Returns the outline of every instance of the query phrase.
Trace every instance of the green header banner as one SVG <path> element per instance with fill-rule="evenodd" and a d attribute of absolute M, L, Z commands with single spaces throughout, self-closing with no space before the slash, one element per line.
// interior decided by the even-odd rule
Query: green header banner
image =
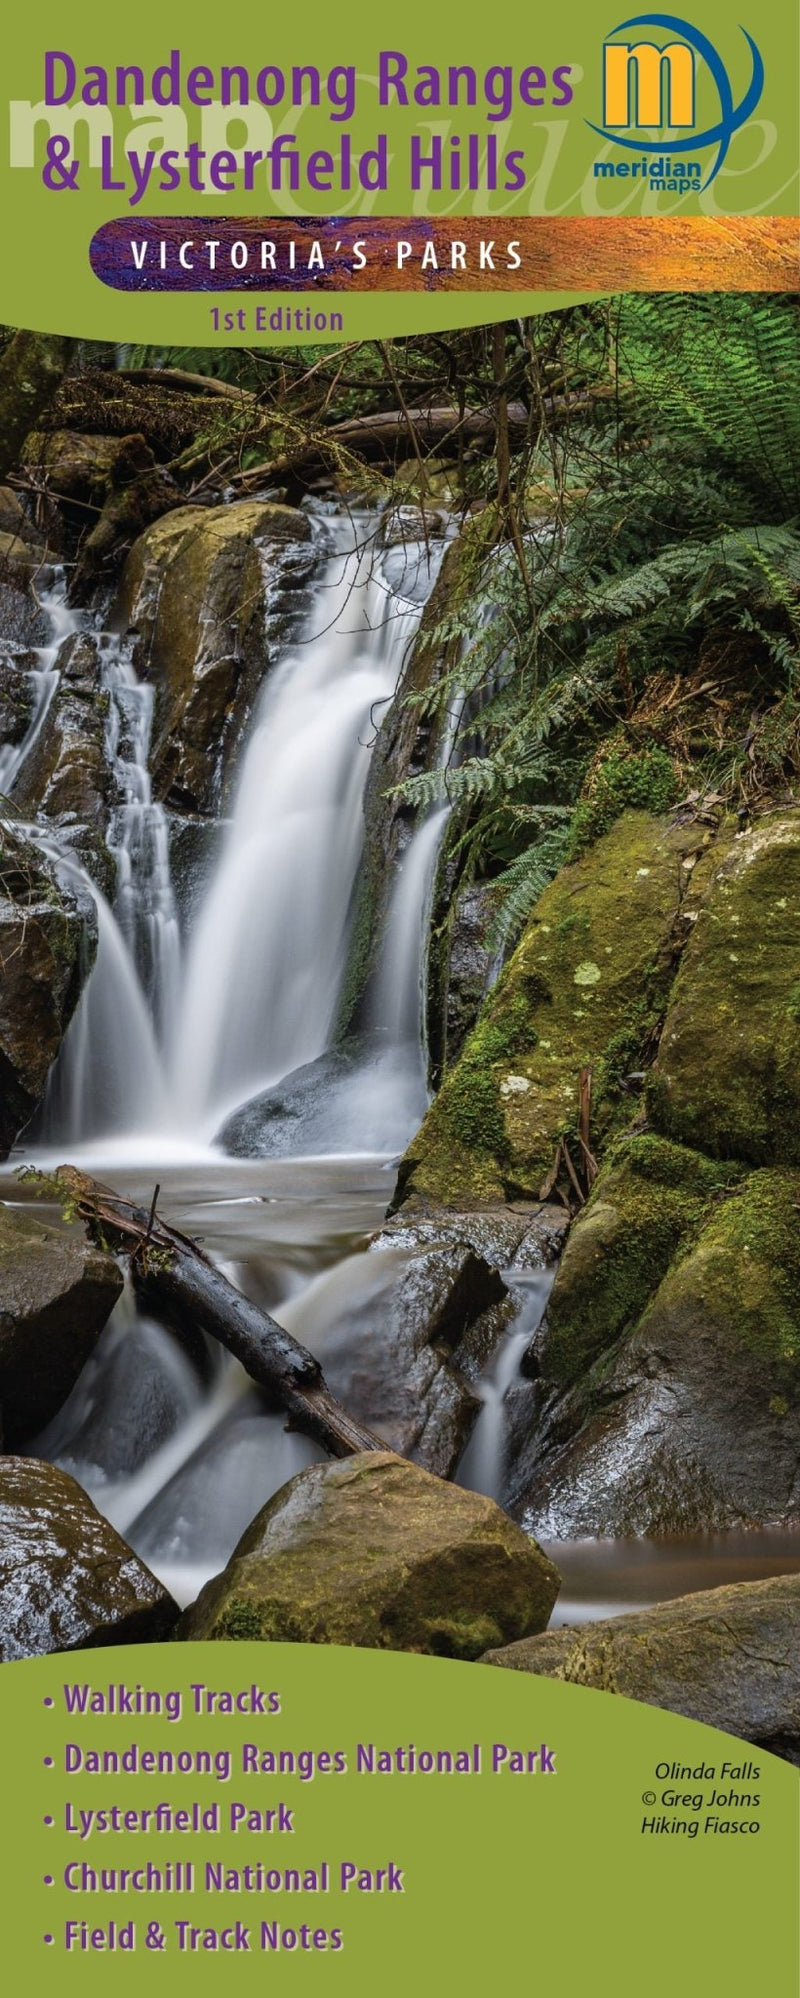
<path fill-rule="evenodd" d="M 92 4 L 64 11 L 46 0 L 33 23 L 13 17 L 5 29 L 5 139 L 0 152 L 5 222 L 2 317 L 8 322 L 106 340 L 206 345 L 390 336 L 514 315 L 522 293 L 543 307 L 610 289 L 789 289 L 796 283 L 798 180 L 797 19 L 775 4 L 739 25 L 717 0 L 702 0 L 690 17 L 658 12 L 618 19 L 578 0 L 517 25 L 503 19 L 437 16 L 413 0 L 395 21 L 350 8 L 341 19 L 316 3 L 301 18 L 207 15 L 182 7 L 169 16 L 149 0 L 123 21 Z"/>

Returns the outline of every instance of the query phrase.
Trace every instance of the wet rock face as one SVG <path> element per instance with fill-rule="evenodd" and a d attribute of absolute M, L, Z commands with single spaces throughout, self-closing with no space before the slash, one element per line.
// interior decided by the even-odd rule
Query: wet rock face
<path fill-rule="evenodd" d="M 65 829 L 76 828 L 76 843 L 100 886 L 107 890 L 113 886 L 113 867 L 103 846 L 102 833 L 107 818 L 110 789 L 110 775 L 105 748 L 108 697 L 100 686 L 100 663 L 96 640 L 89 634 L 73 634 L 61 647 L 57 663 L 59 680 L 43 724 L 15 786 L 14 803 L 28 817 L 38 812 Z M 89 848 L 93 839 L 103 849 L 102 856 L 92 855 Z"/>
<path fill-rule="evenodd" d="M 510 1329 L 532 1271 L 541 1272 L 552 1258 L 561 1216 L 535 1218 L 524 1212 L 501 1215 L 413 1214 L 406 1210 L 375 1237 L 367 1254 L 355 1254 L 311 1288 L 285 1318 L 288 1329 L 319 1356 L 330 1387 L 344 1405 L 390 1447 L 443 1478 L 454 1476 L 481 1410 L 478 1382 L 504 1333 Z"/>
<path fill-rule="evenodd" d="M 484 1663 L 555 1678 L 653 1704 L 733 1734 L 800 1762 L 800 1649 L 796 1640 L 800 1613 L 800 1576 L 791 1575 L 759 1582 L 728 1585 L 605 1621 L 551 1631 L 487 1653 Z"/>
<path fill-rule="evenodd" d="M 677 1533 L 800 1518 L 800 1248 L 797 1226 L 800 1173 L 781 1169 L 742 1174 L 651 1138 L 629 1140 L 598 1182 L 596 1196 L 574 1229 L 552 1293 L 546 1328 L 538 1347 L 537 1382 L 516 1392 L 509 1501 L 526 1525 L 544 1535 Z"/>
<path fill-rule="evenodd" d="M 47 1463 L 8 1455 L 0 1459 L 0 1657 L 3 1661 L 98 1646 L 167 1639 L 177 1616 L 177 1607 L 162 1586 L 103 1518 L 73 1479 Z"/>
<path fill-rule="evenodd" d="M 218 863 L 226 830 L 226 821 L 170 812 L 168 816 L 169 850 L 172 884 L 183 935 L 188 936 Z"/>
<path fill-rule="evenodd" d="M 650 1020 L 663 1004 L 672 966 L 673 932 L 681 901 L 681 867 L 698 833 L 631 811 L 581 860 L 563 869 L 541 898 L 522 941 L 490 997 L 458 1063 L 448 1075 L 401 1167 L 401 1193 L 415 1192 L 433 1200 L 481 1204 L 506 1197 L 535 1198 L 549 1171 L 560 1132 L 577 1122 L 579 1077 L 586 1065 L 594 1070 L 592 1138 L 597 1143 L 630 1115 L 631 1098 L 620 1097 L 617 1083 L 635 1063 Z"/>
<path fill-rule="evenodd" d="M 43 1099 L 49 1068 L 55 1059 L 91 965 L 96 945 L 96 925 L 93 904 L 83 903 L 56 882 L 52 869 L 28 839 L 0 824 L 0 1156 L 4 1157 Z"/>
<path fill-rule="evenodd" d="M 125 566 L 114 616 L 135 635 L 134 663 L 141 676 L 153 680 L 157 690 L 151 764 L 155 794 L 182 811 L 210 813 L 219 807 L 230 751 L 237 741 L 263 675 L 271 663 L 281 635 L 298 605 L 294 592 L 310 571 L 309 525 L 303 513 L 286 506 L 255 501 L 214 508 L 181 507 L 156 522 L 135 542 Z"/>
<path fill-rule="evenodd" d="M 0 744 L 10 744 L 15 746 L 23 740 L 31 719 L 33 708 L 33 700 L 29 676 L 29 672 L 35 661 L 35 654 L 27 662 L 24 653 L 20 659 L 11 652 L 0 656 Z"/>
<path fill-rule="evenodd" d="M 5 1445 L 13 1449 L 44 1426 L 67 1398 L 122 1289 L 122 1274 L 113 1259 L 59 1230 L 42 1224 L 24 1212 L 0 1206 L 0 1407 Z"/>
<path fill-rule="evenodd" d="M 223 1639 L 251 1638 L 355 1645 L 473 1659 L 499 1639 L 484 1633 L 504 1631 L 507 1639 L 546 1627 L 560 1582 L 553 1565 L 492 1502 L 448 1485 L 392 1454 L 375 1452 L 300 1472 L 258 1515 L 238 1545 L 224 1573 L 209 1583 L 179 1625 L 178 1636 Z"/>
<path fill-rule="evenodd" d="M 508 1293 L 496 1269 L 464 1242 L 439 1243 L 413 1251 L 386 1235 L 355 1272 L 359 1290 L 349 1303 L 345 1297 L 324 1331 L 324 1369 L 329 1386 L 347 1408 L 394 1449 L 442 1477 L 453 1476 L 481 1408 L 472 1384 L 479 1370 L 477 1355 L 488 1356 L 508 1319 Z"/>
<path fill-rule="evenodd" d="M 0 643 L 17 647 L 34 647 L 47 643 L 48 621 L 31 586 L 46 560 L 46 551 L 42 544 L 23 539 L 15 527 L 10 532 L 0 529 Z"/>
<path fill-rule="evenodd" d="M 458 1058 L 474 1025 L 490 986 L 495 959 L 487 940 L 494 912 L 494 898 L 491 886 L 476 883 L 458 895 L 453 907 L 449 936 L 448 962 L 445 989 L 445 1055 L 448 1066 Z"/>

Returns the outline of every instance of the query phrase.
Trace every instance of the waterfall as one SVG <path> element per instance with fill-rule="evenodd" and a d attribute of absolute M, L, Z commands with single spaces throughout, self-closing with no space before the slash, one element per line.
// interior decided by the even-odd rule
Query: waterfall
<path fill-rule="evenodd" d="M 167 815 L 152 799 L 148 765 L 154 689 L 138 680 L 124 640 L 100 635 L 101 682 L 110 695 L 106 748 L 119 800 L 108 835 L 118 874 L 113 910 L 97 890 L 98 958 L 51 1080 L 44 1120 L 45 1141 L 91 1141 L 114 1134 L 208 1147 L 228 1112 L 322 1054 L 330 1046 L 350 938 L 350 920 L 363 843 L 363 800 L 371 745 L 396 686 L 443 552 L 443 542 L 379 548 L 377 516 L 340 512 L 314 520 L 323 558 L 304 626 L 263 687 L 244 755 L 222 851 L 183 956 L 170 875 Z M 403 861 L 389 916 L 376 1020 L 386 1055 L 341 1095 L 341 1150 L 390 1150 L 402 1146 L 426 1105 L 421 1039 L 424 932 L 436 855 L 445 815 L 435 812 L 418 830 Z M 93 886 L 80 870 L 81 889 Z"/>
<path fill-rule="evenodd" d="M 357 516 L 346 542 L 328 560 L 299 640 L 268 680 L 245 756 L 224 851 L 190 947 L 176 1030 L 175 1103 L 181 1121 L 210 1137 L 230 1109 L 319 1055 L 329 1046 L 346 957 L 349 915 L 363 838 L 363 796 L 375 720 L 394 691 L 406 648 L 422 608 L 392 594 L 374 543 L 374 521 Z"/>
<path fill-rule="evenodd" d="M 170 875 L 167 819 L 162 807 L 153 802 L 148 765 L 153 709 L 153 688 L 138 681 L 122 640 L 104 633 L 99 640 L 101 685 L 110 697 L 105 746 L 119 801 L 109 825 L 108 844 L 117 866 L 114 908 L 71 854 L 65 854 L 54 839 L 33 828 L 34 835 L 68 885 L 96 902 L 98 940 L 96 960 L 49 1082 L 41 1125 L 45 1142 L 90 1141 L 118 1132 L 133 1133 L 156 1129 L 164 1114 L 167 1087 L 162 1047 L 174 1015 L 180 971 L 180 934 Z"/>
<path fill-rule="evenodd" d="M 105 897 L 77 863 L 64 857 L 53 843 L 36 832 L 37 842 L 52 861 L 57 873 L 84 898 L 91 894 L 96 908 L 98 938 L 96 962 L 67 1034 L 61 1054 L 50 1077 L 42 1120 L 42 1133 L 46 1144 L 92 1139 L 118 1132 L 134 1133 L 154 1127 L 163 1107 L 164 1075 L 152 1019 L 132 957 L 117 919 Z"/>
<path fill-rule="evenodd" d="M 101 639 L 101 670 L 103 683 L 110 696 L 105 748 L 121 802 L 111 821 L 108 843 L 117 867 L 115 910 L 120 929 L 139 974 L 159 1040 L 164 1043 L 172 1027 L 178 999 L 181 964 L 180 929 L 171 878 L 168 823 L 164 809 L 152 800 L 149 759 L 155 693 L 152 685 L 138 680 L 123 640 L 106 636 Z"/>

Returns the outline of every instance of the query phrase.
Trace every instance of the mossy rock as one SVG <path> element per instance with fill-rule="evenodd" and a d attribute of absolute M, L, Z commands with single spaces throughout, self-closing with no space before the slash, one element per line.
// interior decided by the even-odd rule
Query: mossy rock
<path fill-rule="evenodd" d="M 662 1133 L 718 1157 L 732 1157 L 758 1164 L 800 1164 L 800 811 L 767 814 L 744 833 L 727 832 L 705 888 L 671 996 L 656 1063 L 649 1079 L 647 1098 L 650 1117 Z"/>
<path fill-rule="evenodd" d="M 512 1504 L 529 1529 L 546 1538 L 600 1534 L 666 1535 L 778 1522 L 795 1525 L 800 1515 L 800 1171 L 765 1168 L 748 1174 L 725 1198 L 712 1196 L 701 1230 L 690 1220 L 689 1235 L 659 1281 L 658 1259 L 653 1258 L 653 1294 L 633 1329 L 626 1330 L 563 1395 L 558 1377 L 560 1325 L 542 1351 L 540 1421 L 530 1429 L 518 1459 Z M 569 1301 L 575 1326 L 580 1311 L 577 1285 Z M 588 1299 L 592 1271 L 584 1269 L 582 1297 Z M 595 1281 L 602 1294 L 603 1273 L 595 1270 Z"/>
<path fill-rule="evenodd" d="M 642 1046 L 658 1024 L 672 976 L 673 933 L 680 902 L 682 861 L 698 844 L 698 832 L 640 812 L 628 812 L 582 859 L 562 869 L 540 899 L 524 936 L 400 1167 L 402 1194 L 414 1192 L 434 1200 L 479 1203 L 509 1197 L 535 1197 L 550 1168 L 559 1136 L 576 1131 L 581 1069 L 591 1065 L 594 1074 L 593 1145 L 598 1147 L 630 1117 L 631 1099 L 620 1090 L 621 1079 L 637 1066 Z"/>
<path fill-rule="evenodd" d="M 544 1356 L 547 1378 L 565 1386 L 580 1378 L 604 1350 L 635 1325 L 680 1248 L 697 1236 L 713 1204 L 729 1191 L 738 1170 L 647 1132 L 621 1138 L 601 1171 L 590 1200 L 573 1224 L 549 1301 Z"/>
<path fill-rule="evenodd" d="M 240 1541 L 223 1574 L 208 1583 L 179 1626 L 179 1637 L 227 1640 L 251 1639 L 352 1645 L 473 1659 L 492 1644 L 545 1628 L 559 1589 L 559 1575 L 549 1560 L 492 1501 L 448 1484 L 392 1453 L 375 1452 L 311 1467 L 291 1480 L 258 1515 Z M 505 1631 L 505 1640 L 487 1633 Z"/>
<path fill-rule="evenodd" d="M 0 1400 L 4 1442 L 11 1449 L 43 1428 L 66 1400 L 98 1338 L 124 1285 L 117 1262 L 77 1237 L 39 1222 L 29 1214 L 0 1205 Z"/>
<path fill-rule="evenodd" d="M 54 496 L 59 499 L 96 493 L 107 485 L 121 452 L 122 440 L 117 436 L 87 435 L 64 429 L 30 434 L 26 442 L 23 467 L 46 482 Z"/>
<path fill-rule="evenodd" d="M 254 501 L 213 508 L 183 506 L 156 521 L 136 541 L 125 564 L 115 612 L 116 622 L 134 632 L 136 669 L 156 684 L 156 706 L 151 763 L 156 794 L 184 810 L 211 812 L 219 803 L 228 750 L 233 746 L 272 655 L 265 616 L 265 571 L 271 563 L 277 582 L 285 564 L 291 584 L 292 558 L 302 554 L 305 574 L 309 564 L 307 518 L 295 509 L 270 502 Z"/>
<path fill-rule="evenodd" d="M 791 1574 L 757 1582 L 732 1584 L 580 1627 L 559 1629 L 486 1654 L 485 1664 L 545 1676 L 652 1704 L 729 1733 L 796 1760 L 800 1759 L 800 1648 L 796 1642 L 800 1610 L 800 1575 Z"/>

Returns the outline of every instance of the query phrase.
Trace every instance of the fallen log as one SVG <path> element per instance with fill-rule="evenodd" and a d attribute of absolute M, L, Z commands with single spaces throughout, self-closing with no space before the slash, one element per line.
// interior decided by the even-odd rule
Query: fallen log
<path fill-rule="evenodd" d="M 301 438 L 245 476 L 268 481 L 291 475 L 302 479 L 337 462 L 337 455 L 347 455 L 362 462 L 399 461 L 422 451 L 456 456 L 463 447 L 473 444 L 492 449 L 496 438 L 497 416 L 493 405 L 459 411 L 455 406 L 436 406 L 385 411 L 340 420 Z M 546 398 L 541 407 L 545 414 L 555 419 L 594 405 L 609 393 L 605 386 L 590 393 L 577 392 Z M 521 401 L 508 403 L 508 431 L 511 450 L 521 449 L 531 433 L 531 414 Z"/>
<path fill-rule="evenodd" d="M 157 1214 L 155 1198 L 149 1214 L 77 1169 L 67 1166 L 58 1169 L 57 1180 L 94 1241 L 128 1257 L 136 1295 L 146 1308 L 162 1313 L 181 1329 L 205 1332 L 225 1346 L 240 1362 L 249 1376 L 289 1418 L 289 1426 L 305 1434 L 335 1456 L 386 1448 L 386 1443 L 349 1415 L 327 1388 L 319 1362 L 272 1318 L 240 1293 L 191 1239 L 165 1223 Z"/>

